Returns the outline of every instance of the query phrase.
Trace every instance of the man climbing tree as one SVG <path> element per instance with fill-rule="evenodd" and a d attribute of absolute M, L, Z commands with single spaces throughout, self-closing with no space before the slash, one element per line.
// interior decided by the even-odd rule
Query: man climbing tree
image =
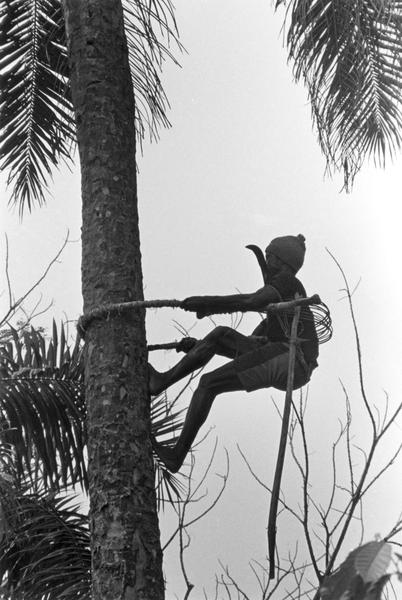
<path fill-rule="evenodd" d="M 281 390 L 286 390 L 289 359 L 289 323 L 287 317 L 279 314 L 272 314 L 264 319 L 250 336 L 245 336 L 228 327 L 216 327 L 200 342 L 192 338 L 184 338 L 178 348 L 188 354 L 166 373 L 159 373 L 150 364 L 149 369 L 150 375 L 149 382 L 151 394 L 158 394 L 187 375 L 207 364 L 213 356 L 218 355 L 230 358 L 230 362 L 202 376 L 199 385 L 192 398 L 182 431 L 175 446 L 171 448 L 155 443 L 155 450 L 168 469 L 174 472 L 179 470 L 200 428 L 206 419 L 216 396 L 225 392 L 242 391 L 250 392 L 258 389 L 272 387 Z M 296 236 L 286 236 L 273 239 L 265 250 L 266 263 L 259 261 L 263 270 L 264 286 L 253 293 L 224 296 L 196 296 L 187 298 L 181 305 L 186 310 L 196 312 L 199 319 L 212 314 L 253 311 L 263 312 L 270 303 L 293 300 L 296 296 L 307 297 L 302 283 L 295 276 L 303 264 L 305 253 L 305 238 L 300 234 Z M 318 339 L 311 312 L 308 308 L 300 319 L 298 335 L 299 339 L 293 389 L 301 387 L 309 381 L 313 370 L 317 367 Z"/>

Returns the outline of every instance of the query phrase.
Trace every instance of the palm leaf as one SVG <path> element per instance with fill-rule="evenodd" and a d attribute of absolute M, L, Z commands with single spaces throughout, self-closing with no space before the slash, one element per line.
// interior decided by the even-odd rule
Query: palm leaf
<path fill-rule="evenodd" d="M 3 596 L 11 600 L 18 597 L 30 600 L 41 598 L 48 600 L 73 600 L 77 598 L 90 599 L 90 562 L 88 517 L 80 513 L 76 506 L 71 506 L 71 498 L 63 497 L 55 497 L 44 492 L 29 493 L 25 486 L 20 487 L 1 479 L 0 488 L 0 498 L 5 526 L 0 544 L 0 578 Z"/>
<path fill-rule="evenodd" d="M 40 474 L 44 486 L 56 490 L 77 482 L 87 488 L 86 455 L 85 399 L 83 381 L 83 346 L 78 336 L 72 351 L 66 343 L 66 334 L 62 324 L 58 330 L 53 321 L 52 337 L 47 340 L 43 334 L 32 328 L 19 334 L 12 328 L 8 337 L 13 340 L 0 345 L 0 421 L 2 428 L 0 443 L 9 444 L 14 451 L 15 469 L 21 479 L 28 474 L 33 483 Z M 181 411 L 171 411 L 167 403 L 165 394 L 151 400 L 151 424 L 152 434 L 157 440 L 169 445 L 173 444 L 182 427 Z M 184 488 L 180 479 L 182 475 L 172 475 L 154 454 L 158 500 L 159 504 L 179 496 Z"/>
<path fill-rule="evenodd" d="M 26 206 L 31 209 L 33 198 L 42 204 L 49 175 L 62 158 L 70 158 L 71 144 L 75 137 L 64 38 L 64 24 L 59 0 L 20 0 L 16 2 L 2 0 L 0 4 L 1 25 L 0 34 L 0 67 L 1 71 L 0 90 L 0 155 L 3 168 L 9 171 L 8 183 L 13 185 L 12 201 L 18 200 L 21 214 Z"/>
<path fill-rule="evenodd" d="M 46 343 L 44 337 L 33 329 L 24 333 L 21 339 L 14 330 L 14 343 L 0 346 L 0 356 L 3 376 L 0 380 L 0 415 L 2 427 L 1 440 L 3 444 L 9 444 L 15 453 L 15 465 L 20 478 L 28 473 L 33 481 L 39 471 L 45 486 L 57 490 L 68 485 L 78 483 L 86 487 L 87 483 L 85 450 L 86 446 L 85 409 L 83 386 L 83 354 L 78 339 L 71 353 L 65 342 L 65 335 L 63 325 L 61 329 L 59 355 L 57 359 L 58 335 L 57 330 L 54 326 L 52 338 Z"/>
<path fill-rule="evenodd" d="M 356 174 L 369 156 L 377 163 L 383 166 L 387 155 L 392 157 L 400 146 L 402 121 L 400 100 L 402 84 L 401 54 L 402 50 L 402 1 L 377 2 L 372 0 L 293 0 L 289 5 L 290 22 L 287 37 L 290 58 L 294 63 L 294 73 L 296 80 L 303 79 L 307 86 L 312 109 L 313 119 L 318 132 L 319 140 L 329 168 L 343 169 L 346 187 L 351 185 Z"/>
<path fill-rule="evenodd" d="M 44 203 L 49 177 L 61 160 L 70 160 L 75 139 L 75 128 L 71 96 L 63 14 L 60 0 L 0 0 L 0 151 L 1 167 L 9 171 L 8 182 L 12 187 L 11 202 L 18 203 L 21 215 L 26 207 L 31 210 L 33 202 Z M 158 124 L 168 125 L 166 113 L 168 103 L 159 78 L 159 72 L 166 57 L 174 59 L 169 49 L 170 43 L 173 39 L 180 48 L 171 0 L 123 0 L 131 72 L 136 98 L 136 131 L 140 140 L 148 128 L 152 136 L 158 134 Z"/>
<path fill-rule="evenodd" d="M 81 392 L 77 384 L 53 379 L 32 381 L 28 380 L 2 379 L 0 383 L 0 410 L 3 422 L 2 443 L 11 445 L 16 454 L 15 459 L 18 470 L 22 476 L 26 471 L 33 477 L 39 467 L 45 484 L 53 489 L 58 489 L 62 486 L 78 483 L 86 486 L 86 468 L 84 459 L 85 439 L 83 420 L 84 407 L 80 407 Z"/>
<path fill-rule="evenodd" d="M 161 441 L 166 445 L 173 445 L 181 430 L 183 423 L 181 417 L 183 410 L 172 412 L 167 402 L 166 394 L 162 394 L 152 399 L 151 406 L 151 427 L 152 435 L 156 440 Z M 154 460 L 158 507 L 159 508 L 167 501 L 172 502 L 178 499 L 184 494 L 186 487 L 182 480 L 186 477 L 182 474 L 172 474 L 159 459 L 156 453 L 154 453 Z"/>
<path fill-rule="evenodd" d="M 136 101 L 136 127 L 137 137 L 140 144 L 148 129 L 151 139 L 158 136 L 159 124 L 166 127 L 170 126 L 167 116 L 168 102 L 159 76 L 164 62 L 167 58 L 178 64 L 170 49 L 171 42 L 179 49 L 183 49 L 178 39 L 178 32 L 174 14 L 174 8 L 171 0 L 123 0 L 126 34 L 129 53 L 129 60 Z"/>

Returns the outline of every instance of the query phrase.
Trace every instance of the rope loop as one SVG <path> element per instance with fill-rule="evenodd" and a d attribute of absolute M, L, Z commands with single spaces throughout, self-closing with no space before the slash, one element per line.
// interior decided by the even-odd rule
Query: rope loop
<path fill-rule="evenodd" d="M 94 319 L 107 319 L 116 314 L 120 314 L 130 310 L 139 310 L 143 308 L 159 308 L 166 307 L 177 308 L 181 307 L 182 303 L 181 301 L 174 299 L 162 299 L 158 300 L 141 300 L 126 302 L 105 304 L 95 308 L 79 318 L 77 324 L 77 329 L 81 337 L 85 340 L 85 335 L 89 325 Z"/>

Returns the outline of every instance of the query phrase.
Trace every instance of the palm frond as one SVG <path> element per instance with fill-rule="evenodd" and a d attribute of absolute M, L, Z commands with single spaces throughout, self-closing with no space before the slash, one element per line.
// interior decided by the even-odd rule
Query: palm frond
<path fill-rule="evenodd" d="M 313 119 L 318 132 L 319 140 L 329 168 L 343 169 L 346 187 L 351 185 L 355 176 L 367 158 L 372 157 L 376 163 L 383 165 L 387 156 L 392 157 L 400 146 L 402 122 L 400 97 L 402 86 L 402 2 L 398 0 L 381 1 L 373 0 L 293 0 L 289 5 L 290 22 L 287 37 L 290 60 L 294 61 L 294 73 L 296 80 L 303 79 L 307 86 L 312 108 Z"/>
<path fill-rule="evenodd" d="M 148 129 L 151 138 L 158 137 L 159 125 L 167 127 L 171 125 L 167 117 L 168 102 L 160 78 L 160 73 L 165 60 L 169 59 L 178 64 L 170 48 L 172 42 L 179 50 L 183 49 L 179 41 L 173 5 L 170 0 L 123 0 L 123 5 L 130 66 L 136 101 L 136 127 L 137 137 L 140 144 Z"/>
<path fill-rule="evenodd" d="M 13 451 L 13 464 L 19 478 L 29 476 L 32 484 L 39 478 L 45 487 L 55 490 L 79 483 L 87 490 L 85 404 L 83 347 L 79 336 L 71 350 L 66 340 L 66 334 L 63 325 L 58 329 L 53 321 L 52 335 L 49 339 L 42 333 L 32 328 L 19 334 L 12 328 L 5 337 L 6 341 L 0 344 L 0 444 L 8 444 Z M 174 443 L 182 427 L 181 411 L 172 411 L 167 402 L 166 395 L 162 395 L 151 400 L 151 424 L 152 434 L 157 440 L 169 445 Z M 158 500 L 159 505 L 180 495 L 184 488 L 179 475 L 172 475 L 154 454 Z"/>
<path fill-rule="evenodd" d="M 160 442 L 163 437 L 163 443 L 167 445 L 173 445 L 175 442 L 181 430 L 183 423 L 181 417 L 183 410 L 172 412 L 167 402 L 166 394 L 162 394 L 152 399 L 151 406 L 151 426 L 152 436 Z M 166 501 L 172 502 L 178 499 L 184 494 L 186 487 L 183 482 L 185 476 L 179 473 L 175 475 L 169 472 L 163 463 L 159 459 L 155 452 L 154 459 L 158 509 L 160 509 Z"/>
<path fill-rule="evenodd" d="M 86 486 L 86 471 L 84 455 L 85 441 L 82 413 L 83 411 L 76 401 L 81 395 L 79 388 L 68 382 L 50 379 L 37 381 L 11 379 L 7 380 L 1 379 L 0 384 L 0 408 L 3 424 L 1 439 L 2 443 L 11 445 L 15 452 L 15 462 L 21 475 L 27 472 L 36 479 L 39 469 L 40 475 L 49 487 L 56 490 L 75 482 Z"/>
<path fill-rule="evenodd" d="M 68 78 L 67 56 L 64 39 L 65 35 L 60 0 L 20 0 L 16 2 L 1 0 L 0 5 L 0 147 L 1 168 L 9 170 L 8 182 L 12 187 L 11 201 L 18 202 L 21 214 L 26 206 L 31 210 L 33 199 L 41 203 L 45 200 L 44 191 L 52 171 L 61 159 L 70 159 L 71 145 L 75 138 L 75 130 Z"/>
<path fill-rule="evenodd" d="M 76 598 L 90 600 L 90 561 L 88 517 L 80 513 L 77 507 L 71 505 L 71 498 L 54 496 L 43 491 L 32 493 L 0 478 L 0 501 L 2 509 L 3 534 L 0 543 L 0 576 L 2 596 L 10 600 L 19 597 L 29 600 L 41 598 L 48 600 L 72 600 Z"/>
<path fill-rule="evenodd" d="M 12 186 L 11 202 L 18 203 L 21 215 L 26 207 L 31 210 L 34 202 L 43 203 L 51 174 L 62 160 L 70 160 L 76 137 L 71 96 L 63 14 L 60 0 L 0 0 L 0 150 L 1 168 L 9 170 L 8 184 Z M 169 125 L 166 115 L 168 104 L 159 75 L 164 61 L 168 58 L 175 60 L 169 48 L 172 41 L 180 48 L 171 0 L 123 0 L 131 72 L 136 99 L 136 130 L 139 141 L 149 129 L 151 137 L 158 136 L 158 124 Z"/>
<path fill-rule="evenodd" d="M 48 342 L 44 336 L 32 329 L 20 338 L 15 331 L 13 341 L 0 346 L 0 357 L 2 377 L 0 381 L 0 400 L 1 438 L 2 444 L 9 444 L 15 453 L 14 462 L 19 476 L 23 477 L 28 473 L 33 482 L 40 476 L 45 486 L 55 490 L 77 483 L 87 487 L 86 454 L 85 408 L 83 384 L 83 359 L 82 348 L 78 340 L 71 352 L 67 344 L 63 325 L 59 334 L 54 323 L 52 338 Z"/>

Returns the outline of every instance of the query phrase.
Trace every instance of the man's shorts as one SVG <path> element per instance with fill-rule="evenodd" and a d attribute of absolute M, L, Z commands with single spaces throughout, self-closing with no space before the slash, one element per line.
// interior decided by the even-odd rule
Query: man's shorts
<path fill-rule="evenodd" d="M 280 342 L 273 342 L 264 345 L 260 348 L 242 355 L 233 360 L 233 365 L 242 384 L 247 392 L 255 391 L 259 389 L 273 387 L 280 390 L 285 391 L 287 387 L 288 368 L 289 358 L 289 346 Z M 311 374 L 301 362 L 298 358 L 296 358 L 294 374 L 294 380 L 293 389 L 298 389 L 308 382 Z"/>

